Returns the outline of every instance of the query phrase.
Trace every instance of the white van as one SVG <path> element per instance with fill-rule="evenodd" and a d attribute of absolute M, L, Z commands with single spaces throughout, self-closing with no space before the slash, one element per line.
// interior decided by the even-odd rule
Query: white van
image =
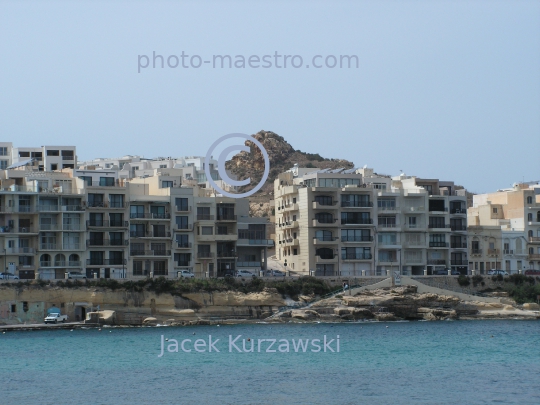
<path fill-rule="evenodd" d="M 85 279 L 87 278 L 86 275 L 85 275 L 80 272 L 67 272 L 67 279 Z"/>

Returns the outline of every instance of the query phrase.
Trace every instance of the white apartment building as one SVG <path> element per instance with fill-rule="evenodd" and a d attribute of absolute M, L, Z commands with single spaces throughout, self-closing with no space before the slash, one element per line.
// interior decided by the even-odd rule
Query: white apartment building
<path fill-rule="evenodd" d="M 471 242 L 469 254 L 469 266 L 481 275 L 492 269 L 502 269 L 512 273 L 521 272 L 528 269 L 540 269 L 540 185 L 531 183 L 516 184 L 510 189 L 500 190 L 494 193 L 481 194 L 473 196 L 473 206 L 468 209 L 469 237 Z"/>
<path fill-rule="evenodd" d="M 314 170 L 296 167 L 279 175 L 274 184 L 277 256 L 292 271 L 303 274 L 356 276 L 367 275 L 383 275 L 390 271 L 397 270 L 406 275 L 434 274 L 437 270 L 454 269 L 466 275 L 467 266 L 466 199 L 465 190 L 456 190 L 453 183 L 401 175 L 394 178 L 374 174 L 373 169 L 345 170 Z"/>
<path fill-rule="evenodd" d="M 0 170 L 4 170 L 12 166 L 35 164 L 39 171 L 51 171 L 75 167 L 77 163 L 76 146 L 51 146 L 29 147 L 13 147 L 12 142 L 0 142 Z"/>

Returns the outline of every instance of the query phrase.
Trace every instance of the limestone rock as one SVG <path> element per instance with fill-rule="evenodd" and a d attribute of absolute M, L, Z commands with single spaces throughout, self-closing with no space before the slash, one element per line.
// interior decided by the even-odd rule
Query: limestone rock
<path fill-rule="evenodd" d="M 316 311 L 310 310 L 292 310 L 291 313 L 291 317 L 293 318 L 305 320 L 312 320 L 320 317 L 320 316 Z"/>
<path fill-rule="evenodd" d="M 523 305 L 523 309 L 528 310 L 535 311 L 539 311 L 540 309 L 540 305 L 536 303 L 526 303 L 524 304 Z"/>
<path fill-rule="evenodd" d="M 142 323 L 146 326 L 153 326 L 157 325 L 158 321 L 157 318 L 153 317 L 148 317 L 144 319 Z"/>

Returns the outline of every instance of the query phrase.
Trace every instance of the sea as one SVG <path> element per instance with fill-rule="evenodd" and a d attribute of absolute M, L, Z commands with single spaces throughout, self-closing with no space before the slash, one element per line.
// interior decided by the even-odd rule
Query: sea
<path fill-rule="evenodd" d="M 386 405 L 435 404 L 540 404 L 540 322 L 512 320 L 477 321 L 319 323 L 251 324 L 178 327 L 98 328 L 68 330 L 10 331 L 0 334 L 0 405 L 113 404 L 117 405 L 152 404 L 382 404 Z"/>

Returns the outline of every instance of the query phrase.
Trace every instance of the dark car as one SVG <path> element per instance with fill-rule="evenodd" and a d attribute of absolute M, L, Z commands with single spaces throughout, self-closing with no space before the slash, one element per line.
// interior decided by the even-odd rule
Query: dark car
<path fill-rule="evenodd" d="M 448 275 L 448 270 L 444 269 L 438 269 L 440 270 L 435 270 L 433 273 L 433 275 Z"/>

